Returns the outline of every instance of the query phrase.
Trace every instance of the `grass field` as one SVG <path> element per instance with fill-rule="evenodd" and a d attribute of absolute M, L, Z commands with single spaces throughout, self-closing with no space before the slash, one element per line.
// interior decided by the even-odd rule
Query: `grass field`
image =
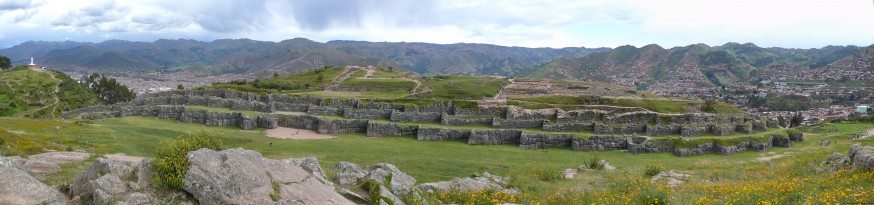
<path fill-rule="evenodd" d="M 440 99 L 454 99 L 459 100 L 472 99 L 477 100 L 495 96 L 502 88 L 510 83 L 507 79 L 490 77 L 453 76 L 434 76 L 431 80 L 425 83 L 425 85 L 433 89 L 433 96 Z"/>
<path fill-rule="evenodd" d="M 794 142 L 791 148 L 772 148 L 767 152 L 746 151 L 727 156 L 710 154 L 688 157 L 677 157 L 670 153 L 630 154 L 623 151 L 575 152 L 568 149 L 550 149 L 548 153 L 509 145 L 491 146 L 472 146 L 460 141 L 440 142 L 416 140 L 412 137 L 393 137 L 371 138 L 356 134 L 340 135 L 335 139 L 302 141 L 274 139 L 264 136 L 263 130 L 242 131 L 235 127 L 207 127 L 202 125 L 141 117 L 127 117 L 78 123 L 18 118 L 0 118 L 0 128 L 9 130 L 0 134 L 32 138 L 39 144 L 47 141 L 56 142 L 71 149 L 80 149 L 100 153 L 120 152 L 137 156 L 151 156 L 159 141 L 174 138 L 184 133 L 205 130 L 217 132 L 228 147 L 240 147 L 259 151 L 266 157 L 277 159 L 312 156 L 317 157 L 324 168 L 329 168 L 339 161 L 348 161 L 365 166 L 381 162 L 391 163 L 417 179 L 419 183 L 447 180 L 483 171 L 514 178 L 513 184 L 521 188 L 525 194 L 523 202 L 551 202 L 555 204 L 571 204 L 595 202 L 606 203 L 637 203 L 642 200 L 635 197 L 664 195 L 672 204 L 717 203 L 731 202 L 744 203 L 754 200 L 777 199 L 776 202 L 798 201 L 804 199 L 794 199 L 799 193 L 817 196 L 846 188 L 874 190 L 874 178 L 859 182 L 858 173 L 843 173 L 846 179 L 814 178 L 809 181 L 797 180 L 818 176 L 807 164 L 816 164 L 833 152 L 845 152 L 852 143 L 874 146 L 874 139 L 848 140 L 847 135 L 874 128 L 874 124 L 841 123 L 803 129 L 806 133 L 806 142 Z M 647 163 L 660 164 L 667 170 L 676 170 L 693 175 L 687 185 L 675 189 L 648 183 L 640 177 Z M 577 178 L 570 180 L 543 178 L 542 174 L 550 174 L 564 168 L 575 168 L 593 156 L 606 160 L 620 169 L 613 172 L 600 171 L 579 173 Z M 756 183 L 763 183 L 762 187 L 784 187 L 786 192 L 756 188 Z M 827 147 L 818 145 L 818 140 L 829 140 L 837 143 Z M 637 187 L 638 191 L 618 192 L 626 187 Z M 10 144 L 13 139 L 4 138 L 3 149 Z M 71 167 L 85 168 L 79 165 L 67 165 Z M 821 183 L 823 186 L 814 186 L 810 183 Z M 769 195 L 759 195 L 753 189 Z M 774 157 L 766 161 L 762 157 Z"/>
<path fill-rule="evenodd" d="M 403 79 L 350 79 L 340 83 L 340 88 L 364 91 L 359 95 L 364 98 L 398 98 L 409 94 L 416 85 L 416 83 L 412 81 Z"/>

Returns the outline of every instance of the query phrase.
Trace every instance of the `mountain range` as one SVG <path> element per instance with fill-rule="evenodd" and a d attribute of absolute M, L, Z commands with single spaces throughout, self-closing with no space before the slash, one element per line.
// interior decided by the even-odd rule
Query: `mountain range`
<path fill-rule="evenodd" d="M 659 91 L 682 87 L 693 87 L 726 85 L 743 81 L 757 80 L 775 74 L 771 71 L 786 71 L 790 73 L 819 72 L 830 70 L 874 72 L 874 45 L 868 47 L 846 46 L 829 46 L 817 49 L 764 48 L 752 44 L 727 43 L 723 45 L 713 47 L 703 44 L 696 44 L 666 49 L 654 44 L 638 48 L 633 46 L 621 46 L 606 52 L 599 52 L 584 56 L 563 57 L 521 72 L 517 76 L 524 77 L 562 79 L 588 79 L 602 81 L 637 88 L 643 90 Z"/>
<path fill-rule="evenodd" d="M 163 39 L 152 42 L 135 42 L 119 40 L 110 40 L 99 43 L 30 41 L 8 48 L 0 50 L 0 55 L 8 56 L 16 64 L 28 64 L 31 57 L 36 58 L 38 64 L 61 70 L 81 70 L 111 72 L 177 72 L 181 71 L 205 74 L 246 73 L 258 72 L 271 74 L 276 71 L 290 73 L 327 66 L 364 64 L 399 68 L 425 74 L 513 75 L 522 70 L 537 66 L 560 57 L 583 56 L 594 52 L 610 50 L 607 48 L 535 48 L 511 47 L 483 44 L 436 44 L 426 43 L 343 41 L 333 41 L 322 43 L 300 38 L 296 38 L 279 42 L 258 41 L 246 39 L 224 39 L 207 42 L 192 40 L 169 40 Z"/>

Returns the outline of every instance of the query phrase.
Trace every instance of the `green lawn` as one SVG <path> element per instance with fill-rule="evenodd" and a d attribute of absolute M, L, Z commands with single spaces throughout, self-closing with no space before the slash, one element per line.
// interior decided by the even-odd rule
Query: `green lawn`
<path fill-rule="evenodd" d="M 363 98 L 399 98 L 408 95 L 416 85 L 416 83 L 408 80 L 400 79 L 348 79 L 340 84 L 340 88 L 359 90 L 364 91 L 359 95 Z M 358 72 L 364 72 L 363 70 Z"/>
<path fill-rule="evenodd" d="M 510 83 L 507 79 L 502 78 L 486 77 L 458 76 L 433 76 L 430 82 L 425 82 L 425 85 L 433 89 L 432 93 L 434 97 L 442 99 L 449 99 L 460 100 L 471 99 L 478 100 L 495 96 L 500 90 L 502 88 Z"/>

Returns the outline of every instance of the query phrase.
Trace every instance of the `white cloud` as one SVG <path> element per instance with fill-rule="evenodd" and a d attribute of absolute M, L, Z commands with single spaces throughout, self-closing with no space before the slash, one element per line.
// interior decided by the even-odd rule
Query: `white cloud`
<path fill-rule="evenodd" d="M 148 1 L 95 0 L 34 1 L 0 0 L 0 26 L 4 30 L 0 45 L 29 40 L 57 40 L 66 37 L 82 41 L 100 41 L 108 37 L 130 40 L 149 41 L 159 38 L 192 38 L 202 40 L 221 38 L 245 38 L 274 41 L 302 37 L 320 41 L 339 40 L 395 41 L 447 43 L 467 42 L 532 47 L 555 47 L 641 45 L 656 43 L 665 47 L 680 46 L 701 42 L 714 45 L 730 42 L 751 42 L 765 46 L 800 47 L 820 47 L 832 44 L 847 44 L 866 45 L 874 43 L 874 26 L 868 26 L 874 18 L 874 6 L 871 1 L 855 0 L 823 1 L 753 0 L 711 1 L 687 0 L 586 0 L 529 1 L 471 0 L 428 1 L 387 0 L 349 1 L 344 0 L 258 1 L 241 0 L 205 1 L 154 0 Z"/>

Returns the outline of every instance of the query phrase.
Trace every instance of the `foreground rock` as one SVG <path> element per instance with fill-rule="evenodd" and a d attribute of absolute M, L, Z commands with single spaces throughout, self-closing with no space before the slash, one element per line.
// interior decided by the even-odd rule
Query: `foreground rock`
<path fill-rule="evenodd" d="M 870 146 L 862 146 L 859 144 L 853 144 L 849 149 L 846 155 L 838 152 L 833 153 L 816 168 L 818 172 L 827 172 L 832 173 L 838 170 L 852 168 L 867 171 L 874 169 L 874 147 Z"/>
<path fill-rule="evenodd" d="M 111 204 L 126 205 L 149 204 L 164 204 L 178 202 L 191 202 L 192 200 L 187 197 L 185 193 L 152 188 L 151 181 L 152 172 L 150 160 L 143 160 L 136 162 L 128 158 L 122 159 L 115 157 L 101 157 L 94 161 L 89 169 L 83 172 L 77 174 L 70 189 L 73 204 Z M 120 155 L 106 155 L 109 156 L 122 156 Z"/>
<path fill-rule="evenodd" d="M 191 166 L 184 179 L 184 189 L 191 194 L 202 204 L 327 204 L 354 204 L 333 190 L 333 187 L 322 182 L 309 171 L 296 164 L 262 158 L 258 152 L 236 148 L 222 151 L 203 149 L 191 152 L 187 155 Z"/>
<path fill-rule="evenodd" d="M 669 170 L 671 171 L 662 172 L 652 177 L 651 180 L 653 182 L 661 181 L 665 181 L 670 187 L 674 187 L 685 183 L 687 179 L 691 177 L 691 175 L 678 172 L 677 172 L 673 170 Z"/>
<path fill-rule="evenodd" d="M 427 183 L 418 185 L 417 188 L 423 191 L 432 193 L 447 192 L 452 190 L 465 191 L 476 191 L 493 190 L 503 192 L 510 194 L 522 194 L 517 188 L 510 188 L 504 178 L 492 175 L 485 171 L 483 174 L 475 174 L 470 177 L 464 178 L 456 178 L 450 181 Z"/>
<path fill-rule="evenodd" d="M 49 187 L 31 176 L 25 171 L 20 168 L 12 159 L 4 157 L 0 157 L 0 182 L 0 204 L 63 204 L 70 203 L 66 200 L 65 196 L 56 190 Z"/>

